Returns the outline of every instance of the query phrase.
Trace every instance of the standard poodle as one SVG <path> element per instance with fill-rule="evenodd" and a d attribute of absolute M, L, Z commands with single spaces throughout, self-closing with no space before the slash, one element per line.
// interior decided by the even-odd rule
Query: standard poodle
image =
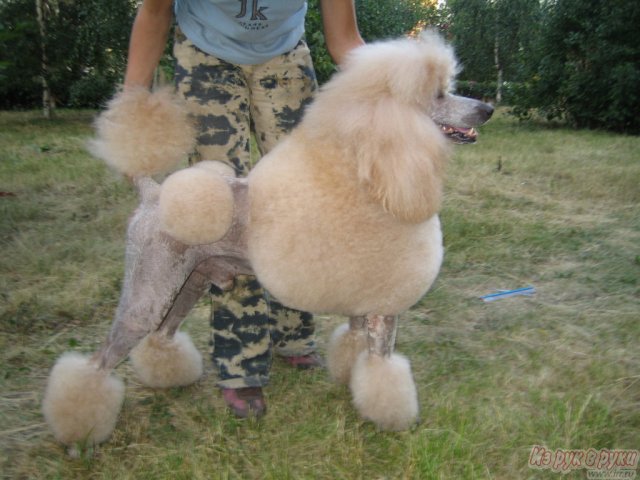
<path fill-rule="evenodd" d="M 404 430 L 416 422 L 419 402 L 408 359 L 394 352 L 397 316 L 425 295 L 438 274 L 443 255 L 442 237 L 438 215 L 443 192 L 443 173 L 453 142 L 475 142 L 475 127 L 489 120 L 494 108 L 484 103 L 450 94 L 457 67 L 452 49 L 433 33 L 417 39 L 402 39 L 370 44 L 354 50 L 342 68 L 320 91 L 298 127 L 261 161 L 246 179 L 237 179 L 225 164 L 209 160 L 171 174 L 161 185 L 150 177 L 171 168 L 193 149 L 194 131 L 183 108 L 169 91 L 126 90 L 117 95 L 97 121 L 98 136 L 92 147 L 94 154 L 135 181 L 141 201 L 128 226 L 124 285 L 112 328 L 102 348 L 90 358 L 74 353 L 63 354 L 51 371 L 43 404 L 44 415 L 58 440 L 69 445 L 80 440 L 96 443 L 106 440 L 114 428 L 124 395 L 124 385 L 111 372 L 130 353 L 134 367 L 144 384 L 161 388 L 194 383 L 202 374 L 202 358 L 187 335 L 177 331 L 186 315 L 211 283 L 226 289 L 236 274 L 255 274 L 265 289 L 285 305 L 310 312 L 341 314 L 350 319 L 333 333 L 328 350 L 327 366 L 333 380 L 350 385 L 355 406 L 361 416 L 388 430 Z"/>

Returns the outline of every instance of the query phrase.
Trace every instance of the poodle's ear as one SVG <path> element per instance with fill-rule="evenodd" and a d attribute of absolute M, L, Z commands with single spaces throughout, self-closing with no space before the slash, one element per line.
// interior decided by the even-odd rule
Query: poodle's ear
<path fill-rule="evenodd" d="M 441 206 L 442 188 L 445 162 L 449 151 L 448 143 L 435 124 L 423 115 L 400 107 L 394 102 L 380 101 L 372 113 L 366 134 L 356 149 L 359 180 L 376 200 L 380 202 L 385 210 L 403 221 L 418 223 L 426 220 L 438 212 Z"/>

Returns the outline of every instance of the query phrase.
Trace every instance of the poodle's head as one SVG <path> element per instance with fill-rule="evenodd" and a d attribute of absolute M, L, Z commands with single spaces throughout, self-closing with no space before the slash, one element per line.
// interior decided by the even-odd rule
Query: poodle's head
<path fill-rule="evenodd" d="M 477 138 L 474 127 L 488 120 L 494 110 L 491 106 L 473 99 L 455 96 L 451 92 L 458 67 L 453 51 L 437 34 L 429 32 L 416 39 L 407 38 L 368 44 L 353 50 L 349 55 L 341 71 L 327 83 L 305 115 L 304 121 L 310 134 L 346 149 L 347 156 L 356 158 L 358 179 L 384 207 L 388 212 L 405 221 L 420 222 L 429 218 L 440 209 L 444 165 L 449 155 L 451 139 L 457 143 L 471 143 Z"/>
<path fill-rule="evenodd" d="M 453 49 L 435 32 L 425 31 L 418 38 L 412 39 L 407 38 L 370 44 L 354 50 L 347 58 L 343 69 L 348 73 L 345 77 L 360 85 L 359 92 L 365 95 L 380 99 L 389 98 L 406 106 L 419 108 L 433 120 L 447 137 L 455 143 L 475 143 L 477 134 L 473 128 L 484 123 L 492 116 L 493 106 L 474 99 L 454 95 L 451 93 L 455 86 L 455 77 L 460 71 Z"/>

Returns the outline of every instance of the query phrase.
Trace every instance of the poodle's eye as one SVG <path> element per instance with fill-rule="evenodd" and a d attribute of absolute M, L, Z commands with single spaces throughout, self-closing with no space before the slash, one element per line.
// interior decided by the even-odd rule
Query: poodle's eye
<path fill-rule="evenodd" d="M 444 91 L 438 91 L 436 98 L 440 100 L 445 98 L 446 94 Z"/>

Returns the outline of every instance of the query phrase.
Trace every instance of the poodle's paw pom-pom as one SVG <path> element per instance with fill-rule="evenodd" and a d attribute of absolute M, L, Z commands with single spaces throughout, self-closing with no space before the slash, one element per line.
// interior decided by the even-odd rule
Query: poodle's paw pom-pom
<path fill-rule="evenodd" d="M 351 372 L 357 358 L 360 353 L 367 348 L 367 335 L 365 330 L 354 330 L 350 329 L 349 324 L 345 323 L 337 327 L 330 338 L 327 350 L 327 367 L 330 376 L 333 381 L 339 384 L 348 385 L 351 377 Z"/>
<path fill-rule="evenodd" d="M 406 430 L 416 423 L 418 416 L 419 408 L 416 388 L 413 380 L 409 361 L 403 356 L 394 353 L 389 357 L 383 357 L 362 352 L 357 359 L 354 367 L 350 384 L 354 404 L 361 416 L 372 421 L 383 430 L 394 431 Z"/>
<path fill-rule="evenodd" d="M 101 370 L 86 357 L 77 353 L 66 353 L 59 358 L 51 371 L 44 396 L 42 408 L 45 419 L 52 430 L 56 439 L 67 446 L 79 442 L 86 442 L 94 445 L 105 441 L 113 432 L 124 397 L 124 383 L 119 379 L 108 372 Z"/>
<path fill-rule="evenodd" d="M 203 374 L 203 363 L 201 354 L 194 345 L 190 337 L 185 332 L 178 332 L 172 337 L 168 337 L 163 334 L 150 334 L 131 352 L 130 357 L 135 370 L 142 383 L 153 388 L 166 388 L 194 384 Z"/>
<path fill-rule="evenodd" d="M 230 228 L 233 218 L 234 203 L 233 192 L 231 188 L 221 175 L 205 168 L 199 167 L 191 167 L 174 173 L 165 180 L 161 187 L 159 202 L 159 212 L 162 229 L 172 237 L 188 245 L 198 245 L 212 243 L 222 238 Z"/>
<path fill-rule="evenodd" d="M 123 89 L 109 102 L 108 107 L 98 118 L 95 124 L 98 137 L 89 143 L 90 152 L 121 173 L 132 177 L 141 176 L 149 176 L 167 171 L 191 153 L 195 144 L 195 129 L 188 117 L 187 109 L 168 86 L 153 92 L 141 87 Z"/>

